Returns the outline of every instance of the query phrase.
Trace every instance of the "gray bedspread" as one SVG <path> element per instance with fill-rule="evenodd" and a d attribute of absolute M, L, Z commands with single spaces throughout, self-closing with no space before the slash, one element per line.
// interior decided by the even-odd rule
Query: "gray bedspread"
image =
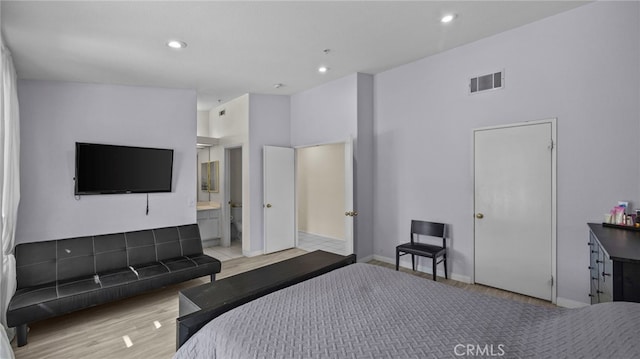
<path fill-rule="evenodd" d="M 640 304 L 620 302 L 600 304 L 578 309 L 551 308 L 522 303 L 464 290 L 382 267 L 365 264 L 353 264 L 258 299 L 224 314 L 209 323 L 180 348 L 174 358 L 406 358 L 483 357 L 526 358 L 640 358 Z"/>

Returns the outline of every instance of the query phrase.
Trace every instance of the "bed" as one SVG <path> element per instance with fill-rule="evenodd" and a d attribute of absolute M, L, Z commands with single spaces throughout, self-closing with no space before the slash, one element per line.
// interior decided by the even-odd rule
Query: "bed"
<path fill-rule="evenodd" d="M 465 290 L 375 265 L 356 263 L 275 292 L 238 307 L 212 320 L 187 341 L 175 354 L 174 359 L 212 358 L 433 358 L 470 356 L 518 358 L 541 357 L 625 358 L 640 357 L 640 304 L 621 302 L 606 303 L 575 309 L 537 306 Z"/>

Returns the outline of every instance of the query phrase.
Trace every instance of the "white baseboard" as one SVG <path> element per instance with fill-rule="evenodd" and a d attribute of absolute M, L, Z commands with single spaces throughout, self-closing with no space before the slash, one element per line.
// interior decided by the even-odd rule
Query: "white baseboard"
<path fill-rule="evenodd" d="M 458 281 L 465 283 L 471 283 L 471 279 L 469 276 L 465 276 L 454 273 L 450 273 L 449 276 L 450 279 Z M 395 258 L 391 258 L 377 255 L 373 255 L 373 259 L 381 261 L 387 263 L 395 265 Z M 432 269 L 431 265 L 426 266 L 418 264 L 416 270 L 422 272 L 432 274 Z M 399 266 L 404 268 L 411 269 L 411 261 L 401 259 L 399 265 Z M 444 277 L 444 271 L 438 270 L 436 274 L 438 276 Z"/>
<path fill-rule="evenodd" d="M 357 262 L 360 263 L 365 263 L 370 261 L 374 259 L 374 256 L 372 255 L 361 258 L 357 258 Z"/>
<path fill-rule="evenodd" d="M 321 234 L 310 232 L 299 230 L 298 233 L 302 233 L 307 235 L 309 236 L 318 237 L 326 239 L 334 240 L 339 241 L 345 241 L 345 239 L 343 238 L 337 238 L 322 234 Z"/>
<path fill-rule="evenodd" d="M 251 251 L 247 251 L 243 250 L 243 256 L 248 257 L 253 257 L 264 254 L 263 250 Z"/>
<path fill-rule="evenodd" d="M 557 297 L 556 301 L 556 305 L 561 307 L 568 308 L 579 308 L 591 305 L 586 303 L 585 303 L 565 298 L 559 297 Z"/>
<path fill-rule="evenodd" d="M 220 246 L 221 244 L 221 239 L 219 238 L 215 238 L 211 239 L 203 239 L 202 242 L 203 248 L 206 248 L 216 246 Z"/>

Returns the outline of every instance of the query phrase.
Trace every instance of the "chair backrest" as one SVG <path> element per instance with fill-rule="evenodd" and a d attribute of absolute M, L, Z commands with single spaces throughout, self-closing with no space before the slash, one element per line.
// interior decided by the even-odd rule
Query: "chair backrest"
<path fill-rule="evenodd" d="M 442 247 L 446 249 L 446 225 L 442 223 L 422 221 L 418 220 L 411 220 L 411 243 L 414 244 L 414 234 L 442 238 Z"/>

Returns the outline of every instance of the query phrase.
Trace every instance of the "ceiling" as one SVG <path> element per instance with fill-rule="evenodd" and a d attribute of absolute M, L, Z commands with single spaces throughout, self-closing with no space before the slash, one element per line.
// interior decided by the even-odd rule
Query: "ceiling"
<path fill-rule="evenodd" d="M 1 5 L 1 24 L 6 43 L 12 52 L 19 78 L 197 89 L 199 110 L 206 110 L 246 93 L 279 94 L 290 95 L 356 72 L 374 74 L 586 4 L 575 1 L 292 1 L 285 2 L 199 1 L 123 1 L 105 2 L 99 1 L 43 2 L 2 0 Z M 189 44 L 185 49 L 175 50 L 166 46 L 168 39 L 178 39 Z M 457 14 L 456 20 L 448 24 L 440 24 L 440 18 L 447 13 Z M 320 74 L 317 70 L 322 65 L 329 67 L 328 73 Z"/>

